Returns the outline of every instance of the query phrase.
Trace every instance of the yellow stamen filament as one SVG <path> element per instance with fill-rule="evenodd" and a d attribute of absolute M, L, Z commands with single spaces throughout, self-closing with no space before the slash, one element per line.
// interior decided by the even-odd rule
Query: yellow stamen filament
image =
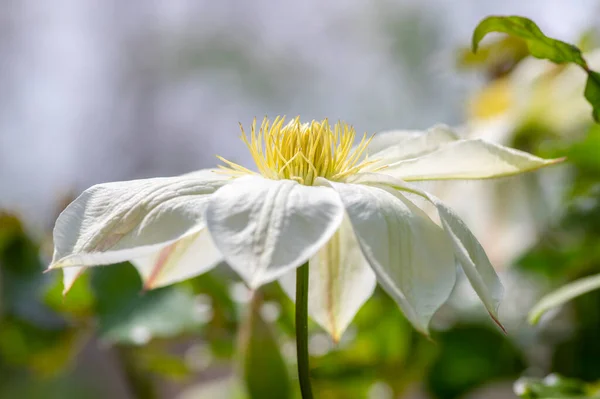
<path fill-rule="evenodd" d="M 302 124 L 298 117 L 284 125 L 285 117 L 277 117 L 272 122 L 265 118 L 258 129 L 254 119 L 249 137 L 240 124 L 242 139 L 249 149 L 260 174 L 267 178 L 276 180 L 285 179 L 295 180 L 304 185 L 312 185 L 317 177 L 321 177 L 335 181 L 343 180 L 349 176 L 356 173 L 375 162 L 362 157 L 371 139 L 365 134 L 357 146 L 352 148 L 355 138 L 355 129 L 343 122 L 338 122 L 334 125 L 332 130 L 327 119 Z M 219 167 L 226 173 L 237 176 L 254 173 L 249 170 L 237 164 L 222 158 L 217 157 L 226 164 Z"/>

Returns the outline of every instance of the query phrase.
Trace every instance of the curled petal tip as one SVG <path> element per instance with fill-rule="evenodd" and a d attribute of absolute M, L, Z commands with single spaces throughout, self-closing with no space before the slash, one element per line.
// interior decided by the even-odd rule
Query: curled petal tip
<path fill-rule="evenodd" d="M 567 160 L 567 159 L 566 155 L 565 157 L 562 157 L 548 160 L 548 164 L 556 164 L 564 162 Z"/>
<path fill-rule="evenodd" d="M 502 325 L 496 316 L 495 316 L 491 313 L 489 313 L 491 318 L 502 331 L 505 335 L 508 335 L 508 333 L 504 326 Z"/>
<path fill-rule="evenodd" d="M 60 262 L 53 262 L 42 272 L 45 273 L 55 270 L 64 268 L 63 267 L 63 264 L 62 266 Z"/>
<path fill-rule="evenodd" d="M 64 285 L 62 292 L 62 293 L 63 301 L 71 289 L 73 285 L 74 281 L 73 282 L 73 283 L 66 285 Z"/>
<path fill-rule="evenodd" d="M 424 327 L 414 324 L 416 323 L 411 322 L 411 324 L 415 330 L 427 339 L 432 342 L 433 342 L 430 332 L 428 327 Z"/>

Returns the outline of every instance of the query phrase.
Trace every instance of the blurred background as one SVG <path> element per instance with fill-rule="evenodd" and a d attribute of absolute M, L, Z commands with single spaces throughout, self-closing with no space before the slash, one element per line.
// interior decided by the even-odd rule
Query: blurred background
<path fill-rule="evenodd" d="M 314 385 L 318 398 L 502 399 L 516 397 L 512 386 L 519 377 L 541 378 L 553 372 L 569 378 L 551 377 L 537 384 L 563 383 L 579 395 L 600 380 L 600 292 L 587 294 L 546 317 L 535 328 L 526 323 L 527 312 L 542 295 L 573 279 L 600 272 L 600 128 L 593 123 L 582 93 L 585 76 L 578 70 L 529 58 L 521 41 L 496 36 L 475 56 L 468 51 L 472 31 L 480 20 L 489 14 L 520 15 L 534 19 L 547 35 L 581 46 L 595 70 L 600 69 L 600 4 L 594 0 L 509 0 L 401 0 L 304 2 L 173 0 L 168 1 L 66 0 L 0 0 L 0 265 L 0 398 L 294 398 L 297 393 L 292 303 L 274 283 L 252 298 L 237 277 L 223 268 L 177 285 L 142 294 L 140 279 L 131 265 L 99 268 L 83 276 L 64 299 L 60 272 L 42 274 L 52 252 L 51 229 L 60 210 L 92 183 L 179 174 L 216 165 L 216 154 L 248 166 L 251 160 L 239 136 L 238 122 L 248 126 L 254 117 L 282 115 L 346 120 L 360 132 L 426 128 L 438 122 L 454 125 L 464 136 L 481 137 L 548 157 L 568 156 L 566 165 L 516 178 L 482 182 L 432 184 L 431 189 L 453 206 L 481 240 L 507 288 L 499 316 L 509 331 L 505 336 L 491 323 L 468 284 L 460 284 L 434 320 L 433 343 L 412 330 L 391 299 L 380 290 L 363 308 L 337 346 L 313 324 L 310 341 Z"/>

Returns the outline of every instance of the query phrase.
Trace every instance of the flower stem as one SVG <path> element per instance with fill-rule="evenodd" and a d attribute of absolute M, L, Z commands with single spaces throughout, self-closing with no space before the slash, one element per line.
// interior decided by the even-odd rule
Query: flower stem
<path fill-rule="evenodd" d="M 297 361 L 299 381 L 302 397 L 304 399 L 312 399 L 313 397 L 309 374 L 308 334 L 308 295 L 309 273 L 309 266 L 307 262 L 296 270 L 296 332 L 297 354 Z"/>

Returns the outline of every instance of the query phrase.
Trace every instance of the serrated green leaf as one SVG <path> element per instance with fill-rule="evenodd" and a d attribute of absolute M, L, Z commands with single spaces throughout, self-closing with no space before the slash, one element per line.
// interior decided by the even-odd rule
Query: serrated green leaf
<path fill-rule="evenodd" d="M 505 33 L 519 37 L 525 40 L 531 55 L 538 58 L 547 59 L 556 63 L 563 63 L 568 62 L 575 63 L 587 69 L 587 64 L 580 51 L 576 46 L 554 39 L 547 37 L 534 22 L 526 18 L 518 16 L 490 16 L 481 21 L 474 31 L 472 39 L 472 46 L 473 52 L 477 52 L 479 43 L 488 33 L 495 32 Z"/>
<path fill-rule="evenodd" d="M 285 361 L 280 353 L 279 346 L 269 326 L 261 317 L 259 312 L 261 300 L 256 296 L 252 303 L 251 308 L 240 333 L 240 347 L 242 359 L 242 372 L 247 391 L 250 399 L 275 398 L 285 399 L 292 397 L 291 384 Z"/>

